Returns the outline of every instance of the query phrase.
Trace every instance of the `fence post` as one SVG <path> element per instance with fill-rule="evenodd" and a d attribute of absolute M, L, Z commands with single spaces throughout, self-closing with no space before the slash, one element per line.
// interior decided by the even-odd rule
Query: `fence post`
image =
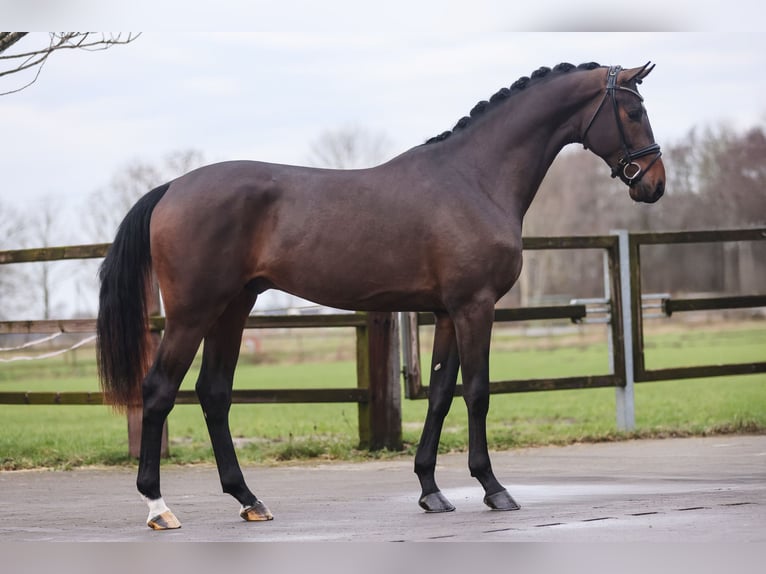
<path fill-rule="evenodd" d="M 143 410 L 141 405 L 128 406 L 127 418 L 128 432 L 128 449 L 130 457 L 137 458 L 140 456 L 140 450 L 142 427 Z M 159 286 L 156 277 L 153 273 L 152 277 L 151 288 L 148 293 L 148 312 L 149 316 L 156 316 L 162 314 L 160 301 Z M 167 419 L 162 430 L 161 451 L 161 457 L 165 458 L 169 455 L 168 440 L 168 426 Z M 155 355 L 161 339 L 161 334 L 153 331 L 150 335 L 150 351 L 153 357 Z"/>
<path fill-rule="evenodd" d="M 632 322 L 636 319 L 632 318 L 631 291 L 631 273 L 629 239 L 629 234 L 627 230 L 617 230 L 610 233 L 618 237 L 620 299 L 621 299 L 620 311 L 621 317 L 612 317 L 612 321 L 621 321 L 623 359 L 624 369 L 623 374 L 624 386 L 615 387 L 616 395 L 616 423 L 619 430 L 629 431 L 635 429 L 634 383 L 633 336 Z"/>
<path fill-rule="evenodd" d="M 418 318 L 417 313 L 413 312 L 403 312 L 399 314 L 399 328 L 401 332 L 401 343 L 402 347 L 401 354 L 403 365 L 402 371 L 405 382 L 405 398 L 410 399 L 414 399 L 421 398 L 423 393 L 422 382 L 422 375 L 420 367 L 420 348 Z"/>
<path fill-rule="evenodd" d="M 368 402 L 358 404 L 360 448 L 375 450 L 386 448 L 392 450 L 402 450 L 401 386 L 400 375 L 399 337 L 397 315 L 393 313 L 368 312 L 366 326 L 357 328 L 357 373 L 358 387 L 368 389 Z"/>

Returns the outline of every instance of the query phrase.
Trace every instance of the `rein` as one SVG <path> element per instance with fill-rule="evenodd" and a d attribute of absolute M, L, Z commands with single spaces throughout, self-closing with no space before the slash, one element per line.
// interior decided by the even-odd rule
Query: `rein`
<path fill-rule="evenodd" d="M 639 182 L 644 175 L 662 155 L 659 144 L 655 143 L 633 151 L 629 149 L 619 111 L 616 95 L 618 89 L 634 95 L 642 102 L 644 98 L 635 90 L 622 86 L 617 86 L 617 77 L 622 66 L 612 66 L 608 69 L 606 89 L 599 105 L 590 120 L 582 136 L 584 149 L 588 149 L 585 139 L 589 131 L 608 99 L 611 100 L 623 150 L 623 154 L 616 166 L 612 167 L 611 178 L 619 177 L 627 185 L 632 186 Z M 633 160 L 652 154 L 656 154 L 645 170 Z"/>

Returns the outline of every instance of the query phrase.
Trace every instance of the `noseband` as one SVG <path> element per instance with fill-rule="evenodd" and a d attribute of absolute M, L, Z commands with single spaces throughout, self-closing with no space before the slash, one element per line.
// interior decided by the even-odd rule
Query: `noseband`
<path fill-rule="evenodd" d="M 606 90 L 598 107 L 589 122 L 583 134 L 582 139 L 584 148 L 589 149 L 584 140 L 608 98 L 611 100 L 623 150 L 623 154 L 616 166 L 612 167 L 611 177 L 618 177 L 629 186 L 634 186 L 662 155 L 659 144 L 654 143 L 637 150 L 631 151 L 628 146 L 622 122 L 620 118 L 616 95 L 617 90 L 622 90 L 634 95 L 643 101 L 643 97 L 636 91 L 626 87 L 617 85 L 617 76 L 622 67 L 618 66 L 612 66 L 608 69 Z M 645 170 L 633 160 L 654 154 L 654 157 Z"/>

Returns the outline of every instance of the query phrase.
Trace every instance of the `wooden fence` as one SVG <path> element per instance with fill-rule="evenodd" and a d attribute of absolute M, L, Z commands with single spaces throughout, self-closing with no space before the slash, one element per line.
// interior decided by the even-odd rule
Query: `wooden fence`
<path fill-rule="evenodd" d="M 611 373 L 591 376 L 495 381 L 490 386 L 492 393 L 607 387 L 615 387 L 617 394 L 617 425 L 626 429 L 633 428 L 633 382 L 766 372 L 766 362 L 653 370 L 646 370 L 643 352 L 643 315 L 640 254 L 641 246 L 652 244 L 766 240 L 766 228 L 738 230 L 631 234 L 619 232 L 604 236 L 524 238 L 523 249 L 598 249 L 604 252 L 604 297 L 597 300 L 606 312 L 609 338 Z M 338 327 L 355 328 L 356 335 L 357 387 L 350 388 L 233 390 L 233 401 L 237 403 L 354 403 L 358 405 L 360 446 L 371 449 L 401 448 L 401 373 L 404 377 L 404 395 L 411 400 L 428 397 L 428 387 L 423 384 L 420 363 L 419 327 L 433 323 L 433 315 L 421 313 L 403 313 L 400 318 L 390 313 L 358 313 L 308 316 L 250 316 L 245 327 L 251 329 Z M 109 244 L 98 244 L 8 251 L 0 251 L 0 264 L 104 257 Z M 667 314 L 698 310 L 724 309 L 766 306 L 766 294 L 696 299 L 663 298 L 662 309 Z M 588 320 L 589 304 L 576 302 L 569 305 L 547 306 L 496 310 L 495 321 L 528 321 L 548 319 Z M 0 404 L 59 405 L 104 404 L 100 392 L 0 392 Z M 0 334 L 23 333 L 94 333 L 96 320 L 57 320 L 53 321 L 0 321 Z M 194 391 L 179 391 L 177 404 L 198 403 Z M 151 329 L 159 335 L 164 325 L 164 318 L 156 314 L 150 318 Z M 401 357 L 405 366 L 400 370 L 399 328 L 401 323 Z M 136 437 L 131 442 L 131 452 L 137 452 Z M 463 392 L 459 384 L 455 394 Z"/>
<path fill-rule="evenodd" d="M 630 314 L 634 318 L 631 323 L 632 337 L 636 343 L 633 348 L 634 377 L 637 382 L 661 381 L 665 380 L 746 374 L 766 372 L 766 362 L 699 366 L 649 370 L 645 368 L 643 326 L 643 316 L 641 312 L 641 246 L 664 244 L 687 244 L 766 240 L 766 228 L 752 228 L 754 229 L 630 234 L 627 249 L 630 268 Z M 695 311 L 752 308 L 766 306 L 766 294 L 679 299 L 665 298 L 662 302 L 662 308 L 665 314 L 669 316 L 675 313 Z M 763 277 L 763 287 L 766 292 L 766 277 Z"/>
<path fill-rule="evenodd" d="M 496 310 L 495 321 L 526 321 L 542 319 L 569 319 L 574 322 L 587 321 L 590 315 L 590 305 L 595 304 L 606 314 L 611 372 L 605 375 L 517 380 L 490 381 L 490 392 L 494 394 L 551 390 L 616 387 L 616 421 L 618 429 L 629 430 L 635 429 L 634 384 L 643 382 L 766 372 L 766 362 L 731 364 L 718 364 L 651 370 L 645 368 L 643 324 L 647 298 L 653 299 L 658 296 L 642 293 L 640 266 L 641 245 L 705 243 L 766 240 L 766 227 L 752 229 L 629 234 L 619 230 L 607 236 L 524 238 L 524 250 L 551 249 L 601 249 L 604 254 L 604 297 L 570 305 Z M 405 390 L 407 398 L 422 399 L 428 397 L 428 387 L 423 384 L 419 358 L 419 327 L 435 322 L 431 314 L 411 313 L 402 317 Z M 666 316 L 681 312 L 766 307 L 766 294 L 697 298 L 674 298 L 661 294 L 660 308 Z M 456 394 L 462 394 L 462 388 L 458 384 Z M 762 288 L 766 293 L 766 276 Z"/>

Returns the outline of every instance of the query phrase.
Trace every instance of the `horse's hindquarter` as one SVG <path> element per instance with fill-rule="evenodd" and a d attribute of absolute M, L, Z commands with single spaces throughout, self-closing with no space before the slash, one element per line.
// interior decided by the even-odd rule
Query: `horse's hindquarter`
<path fill-rule="evenodd" d="M 168 194 L 179 212 L 171 218 L 170 207 L 159 215 L 189 229 L 178 246 L 207 260 L 223 282 L 255 282 L 334 307 L 365 310 L 444 309 L 445 299 L 461 297 L 487 285 L 506 282 L 517 264 L 513 238 L 503 240 L 487 226 L 486 215 L 477 210 L 475 201 L 466 206 L 444 187 L 386 166 L 367 170 L 324 170 L 248 162 L 238 162 L 206 167 L 173 183 L 175 195 Z M 488 282 L 487 275 L 499 274 L 506 277 Z"/>

